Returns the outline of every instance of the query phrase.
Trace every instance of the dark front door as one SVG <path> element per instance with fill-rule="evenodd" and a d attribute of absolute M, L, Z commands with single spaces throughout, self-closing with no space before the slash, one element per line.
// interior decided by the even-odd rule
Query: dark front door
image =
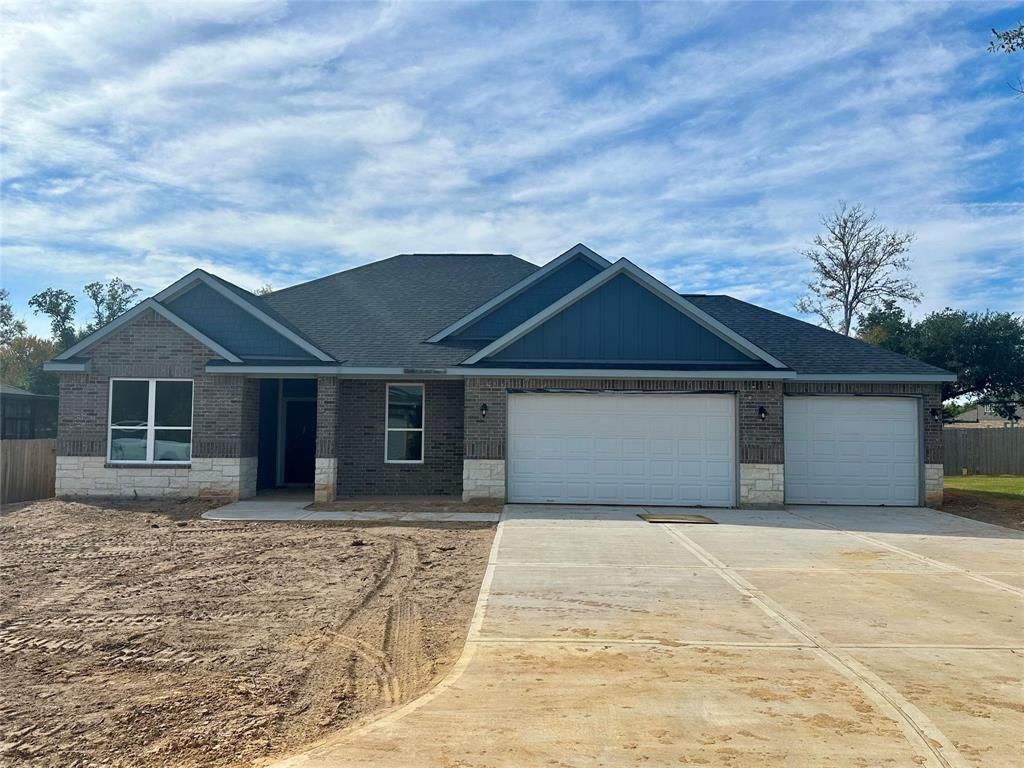
<path fill-rule="evenodd" d="M 285 484 L 312 484 L 314 479 L 316 420 L 316 401 L 285 401 L 284 478 Z"/>

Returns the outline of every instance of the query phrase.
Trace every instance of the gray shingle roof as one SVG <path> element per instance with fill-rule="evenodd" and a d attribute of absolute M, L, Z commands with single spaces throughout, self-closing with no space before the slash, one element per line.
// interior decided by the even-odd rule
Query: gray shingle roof
<path fill-rule="evenodd" d="M 221 280 L 225 285 L 346 366 L 365 367 L 442 368 L 458 364 L 486 342 L 449 340 L 434 344 L 424 341 L 539 268 L 512 255 L 476 254 L 404 254 L 270 293 L 261 298 Z M 944 370 L 728 296 L 683 294 L 686 299 L 800 374 L 841 375 L 887 374 L 894 375 L 944 374 Z"/>
<path fill-rule="evenodd" d="M 942 374 L 946 371 L 888 350 L 847 337 L 818 326 L 724 295 L 683 295 L 685 298 L 710 315 L 801 374 Z"/>
<path fill-rule="evenodd" d="M 22 397 L 48 399 L 55 400 L 56 396 L 38 394 L 4 383 L 0 383 L 0 397 Z"/>
<path fill-rule="evenodd" d="M 536 270 L 537 266 L 511 255 L 477 254 L 403 254 L 261 296 L 263 303 L 288 319 L 307 339 L 340 362 L 350 366 L 443 367 L 459 363 L 476 347 L 456 344 L 429 344 L 425 340 Z"/>

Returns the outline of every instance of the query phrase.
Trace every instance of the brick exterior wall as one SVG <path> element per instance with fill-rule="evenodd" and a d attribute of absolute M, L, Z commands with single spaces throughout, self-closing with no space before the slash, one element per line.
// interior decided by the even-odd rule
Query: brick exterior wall
<path fill-rule="evenodd" d="M 654 379 L 582 379 L 480 378 L 472 377 L 465 380 L 465 454 L 467 459 L 504 459 L 507 418 L 507 391 L 512 390 L 523 391 L 548 389 L 582 391 L 712 393 L 738 393 L 740 430 L 739 461 L 743 463 L 781 463 L 783 459 L 781 436 L 782 424 L 781 383 L 776 381 Z M 764 423 L 760 421 L 756 410 L 763 405 L 769 413 Z M 480 416 L 480 406 L 485 403 L 489 406 L 486 418 Z"/>
<path fill-rule="evenodd" d="M 338 464 L 337 460 L 339 380 L 333 377 L 317 377 L 316 454 L 314 476 L 314 498 L 317 503 L 328 503 L 336 500 L 337 492 Z"/>
<path fill-rule="evenodd" d="M 148 311 L 98 342 L 84 354 L 90 360 L 87 373 L 61 373 L 57 453 L 59 457 L 107 457 L 109 379 L 120 377 L 190 378 L 194 380 L 192 448 L 193 459 L 248 459 L 257 456 L 259 381 L 238 376 L 213 376 L 205 373 L 205 364 L 218 356 L 155 312 Z M 135 492 L 130 479 L 145 473 L 122 473 L 124 493 Z M 248 485 L 248 472 L 243 472 L 244 485 Z M 237 493 L 247 493 L 247 486 Z"/>
<path fill-rule="evenodd" d="M 337 496 L 378 495 L 440 495 L 461 496 L 463 467 L 463 382 L 459 380 L 425 380 L 424 464 L 385 464 L 384 457 L 386 382 L 341 379 L 338 384 L 336 448 L 337 452 Z"/>

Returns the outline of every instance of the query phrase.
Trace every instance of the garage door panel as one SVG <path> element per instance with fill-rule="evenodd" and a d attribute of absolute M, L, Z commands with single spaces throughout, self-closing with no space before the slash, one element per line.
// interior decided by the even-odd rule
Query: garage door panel
<path fill-rule="evenodd" d="M 784 406 L 785 458 L 785 498 L 788 503 L 884 504 L 912 505 L 918 503 L 919 465 L 919 407 L 916 399 L 842 396 L 786 397 Z"/>
<path fill-rule="evenodd" d="M 729 395 L 599 395 L 555 394 L 511 394 L 509 400 L 509 500 L 530 502 L 561 501 L 650 504 L 677 504 L 732 505 L 735 497 L 735 399 Z M 549 482 L 557 475 L 562 482 Z"/>

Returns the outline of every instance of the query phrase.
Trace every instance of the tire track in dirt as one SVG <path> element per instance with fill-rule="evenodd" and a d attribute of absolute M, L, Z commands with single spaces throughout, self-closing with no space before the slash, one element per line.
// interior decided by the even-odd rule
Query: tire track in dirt
<path fill-rule="evenodd" d="M 493 532 L 481 527 L 410 527 L 213 523 L 188 517 L 188 506 L 167 502 L 169 517 L 156 513 L 164 502 L 139 502 L 140 511 L 52 499 L 31 504 L 0 516 L 0 547 L 5 552 L 0 573 L 0 765 L 27 763 L 46 768 L 110 765 L 144 765 L 159 768 L 208 768 L 241 765 L 300 746 L 373 711 L 412 699 L 460 652 Z"/>

